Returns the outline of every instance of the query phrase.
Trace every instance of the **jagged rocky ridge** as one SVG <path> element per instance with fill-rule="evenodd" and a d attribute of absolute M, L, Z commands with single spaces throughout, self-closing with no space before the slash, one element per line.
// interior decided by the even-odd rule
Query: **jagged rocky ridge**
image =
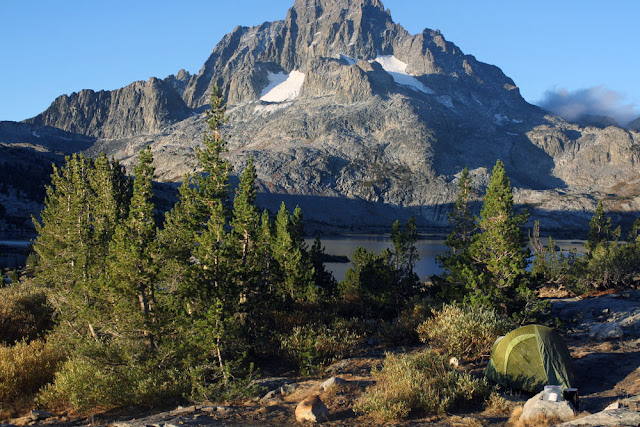
<path fill-rule="evenodd" d="M 86 151 L 94 155 L 103 150 L 130 165 L 136 153 L 147 144 L 152 146 L 160 180 L 176 181 L 196 167 L 194 149 L 200 144 L 204 123 L 203 113 L 213 84 L 218 84 L 227 98 L 231 120 L 224 132 L 229 135 L 229 157 L 238 172 L 248 157 L 254 156 L 259 178 L 262 203 L 273 209 L 283 197 L 302 206 L 308 219 L 340 226 L 386 226 L 395 218 L 416 215 L 423 226 L 443 226 L 456 193 L 456 178 L 463 167 L 469 166 L 479 188 L 486 184 L 490 170 L 498 157 L 504 161 L 516 190 L 517 201 L 528 206 L 547 228 L 584 228 L 597 197 L 609 197 L 608 207 L 624 213 L 640 211 L 640 176 L 636 170 L 640 154 L 639 134 L 598 121 L 599 126 L 571 124 L 523 100 L 516 85 L 497 67 L 479 62 L 432 29 L 413 36 L 395 22 L 379 0 L 296 0 L 284 20 L 249 28 L 239 26 L 221 40 L 196 76 L 182 71 L 175 76 L 136 83 L 115 91 L 85 91 L 56 99 L 51 107 L 28 123 L 50 126 L 97 140 Z"/>

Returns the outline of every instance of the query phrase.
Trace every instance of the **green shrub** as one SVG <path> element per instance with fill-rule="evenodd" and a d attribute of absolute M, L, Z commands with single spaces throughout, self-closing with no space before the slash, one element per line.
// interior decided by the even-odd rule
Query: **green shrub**
<path fill-rule="evenodd" d="M 264 390 L 254 381 L 257 374 L 252 363 L 247 369 L 241 369 L 233 364 L 226 364 L 224 374 L 216 363 L 206 365 L 202 365 L 193 367 L 188 370 L 190 389 L 188 396 L 185 394 L 189 401 L 196 403 L 207 401 L 223 401 L 244 400 L 257 396 L 261 393 L 264 394 Z"/>
<path fill-rule="evenodd" d="M 420 340 L 444 351 L 446 355 L 471 360 L 490 355 L 492 345 L 499 336 L 505 334 L 512 328 L 512 324 L 493 310 L 475 306 L 465 308 L 445 304 L 440 311 L 433 311 L 433 317 L 427 320 L 419 326 L 417 330 Z"/>
<path fill-rule="evenodd" d="M 362 339 L 360 334 L 351 329 L 346 322 L 337 322 L 332 326 L 310 324 L 306 326 L 294 327 L 291 333 L 281 338 L 281 345 L 286 357 L 296 365 L 300 373 L 307 375 L 314 373 L 320 368 L 344 357 L 358 347 Z"/>
<path fill-rule="evenodd" d="M 12 346 L 0 346 L 0 408 L 5 409 L 10 408 L 15 402 L 21 399 L 27 399 L 36 393 L 42 387 L 54 379 L 54 374 L 65 358 L 64 353 L 58 348 L 41 340 L 34 340 L 29 343 L 21 341 Z"/>
<path fill-rule="evenodd" d="M 32 286 L 23 284 L 18 282 L 5 288 L 0 288 L 0 344 L 13 344 L 23 339 L 32 340 L 41 336 L 53 326 L 53 310 L 47 301 L 47 296 L 43 290 Z"/>
<path fill-rule="evenodd" d="M 601 243 L 594 248 L 589 255 L 580 260 L 573 270 L 573 275 L 568 282 L 568 286 L 574 293 L 579 294 L 619 287 L 627 288 L 633 286 L 635 277 L 640 273 L 640 244 L 625 244 L 620 246 L 616 243 Z"/>
<path fill-rule="evenodd" d="M 445 357 L 429 350 L 408 355 L 387 354 L 382 370 L 372 371 L 377 383 L 369 388 L 356 405 L 356 411 L 369 414 L 379 421 L 389 421 L 404 418 L 415 412 L 425 415 L 442 413 L 465 402 L 481 402 L 489 396 L 490 389 L 485 379 L 477 379 L 466 373 L 457 371 L 450 367 Z"/>
<path fill-rule="evenodd" d="M 56 374 L 54 382 L 42 390 L 37 398 L 38 403 L 50 409 L 70 409 L 81 412 L 91 409 L 108 409 L 120 406 L 130 406 L 135 405 L 152 407 L 161 404 L 168 399 L 178 399 L 184 391 L 185 382 L 182 374 L 174 370 L 168 370 L 148 369 L 143 366 L 119 366 L 99 365 L 89 360 L 77 357 L 68 360 Z"/>

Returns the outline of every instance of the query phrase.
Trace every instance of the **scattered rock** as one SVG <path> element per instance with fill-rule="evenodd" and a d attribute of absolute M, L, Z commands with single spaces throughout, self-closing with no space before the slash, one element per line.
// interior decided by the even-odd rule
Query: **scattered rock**
<path fill-rule="evenodd" d="M 234 411 L 234 408 L 227 406 L 215 406 L 215 412 L 222 414 L 228 414 Z"/>
<path fill-rule="evenodd" d="M 604 410 L 605 411 L 613 410 L 622 408 L 622 404 L 618 401 L 607 406 Z"/>
<path fill-rule="evenodd" d="M 337 374 L 341 373 L 344 369 L 344 368 L 348 366 L 348 359 L 343 359 L 331 365 L 325 369 L 325 372 L 329 374 Z"/>
<path fill-rule="evenodd" d="M 180 406 L 174 410 L 169 413 L 172 416 L 176 416 L 195 413 L 198 409 L 195 405 L 191 405 L 193 406 L 184 407 Z"/>
<path fill-rule="evenodd" d="M 328 421 L 329 413 L 327 408 L 318 395 L 314 396 L 309 396 L 300 402 L 295 409 L 295 414 L 297 422 L 306 422 L 304 421 L 319 422 Z"/>
<path fill-rule="evenodd" d="M 274 389 L 276 390 L 272 390 L 265 394 L 260 401 L 262 402 L 271 400 L 275 399 L 282 394 L 280 389 Z"/>
<path fill-rule="evenodd" d="M 35 421 L 50 418 L 53 416 L 51 413 L 45 411 L 39 410 L 32 410 L 30 413 L 29 417 L 33 420 Z"/>
<path fill-rule="evenodd" d="M 533 420 L 540 417 L 552 418 L 556 417 L 564 422 L 574 417 L 575 414 L 573 405 L 567 401 L 561 401 L 557 402 L 542 400 L 542 396 L 543 392 L 540 392 L 525 403 L 520 418 L 521 421 Z"/>
<path fill-rule="evenodd" d="M 284 396 L 288 395 L 292 393 L 298 388 L 298 384 L 294 383 L 289 383 L 291 384 L 286 384 L 281 387 L 280 389 L 280 393 Z"/>
<path fill-rule="evenodd" d="M 273 412 L 277 410 L 282 409 L 282 407 L 278 405 L 269 405 L 271 406 L 266 406 L 262 407 L 255 412 L 258 414 L 267 414 Z"/>
<path fill-rule="evenodd" d="M 608 410 L 593 414 L 561 424 L 557 427 L 589 426 L 636 426 L 640 425 L 640 413 L 623 408 L 618 409 Z"/>
<path fill-rule="evenodd" d="M 343 379 L 339 377 L 332 377 L 324 381 L 321 385 L 321 387 L 323 391 L 327 391 L 329 389 L 334 386 L 338 387 L 346 383 L 346 380 Z"/>
<path fill-rule="evenodd" d="M 623 329 L 618 323 L 614 322 L 607 323 L 599 324 L 589 327 L 589 338 L 593 340 L 600 340 L 615 339 L 623 337 L 624 333 Z"/>

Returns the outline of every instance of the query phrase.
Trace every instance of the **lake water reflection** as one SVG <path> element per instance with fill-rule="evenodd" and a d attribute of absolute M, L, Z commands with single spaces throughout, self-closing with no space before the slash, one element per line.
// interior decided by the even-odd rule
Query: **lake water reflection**
<path fill-rule="evenodd" d="M 354 250 L 360 246 L 378 253 L 387 248 L 393 248 L 390 236 L 370 235 L 344 235 L 321 238 L 322 244 L 325 248 L 325 253 L 329 255 L 345 256 L 350 257 Z M 447 249 L 442 240 L 433 237 L 421 239 L 416 244 L 420 257 L 416 267 L 416 272 L 422 281 L 428 276 L 441 273 L 442 271 L 435 258 Z M 343 280 L 350 263 L 325 263 L 327 269 L 332 272 L 335 278 L 339 281 Z M 579 251 L 582 251 L 584 242 L 572 240 L 560 240 L 555 242 L 558 247 L 563 251 L 569 251 L 575 248 Z M 313 239 L 307 239 L 306 242 L 310 248 L 313 243 Z M 546 245 L 547 239 L 543 238 L 540 240 Z"/>

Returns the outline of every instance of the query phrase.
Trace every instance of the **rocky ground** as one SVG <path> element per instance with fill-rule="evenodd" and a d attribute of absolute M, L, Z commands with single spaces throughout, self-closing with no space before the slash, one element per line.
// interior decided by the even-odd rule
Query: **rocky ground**
<path fill-rule="evenodd" d="M 274 377 L 261 380 L 262 387 L 269 392 L 262 397 L 244 402 L 216 403 L 174 408 L 166 412 L 154 413 L 143 412 L 133 413 L 110 412 L 78 419 L 70 417 L 50 417 L 46 414 L 34 413 L 26 417 L 4 421 L 0 427 L 11 425 L 108 425 L 124 427 L 161 426 L 201 426 L 206 425 L 279 426 L 296 424 L 295 408 L 307 396 L 318 395 L 328 408 L 329 414 L 325 426 L 378 425 L 371 417 L 354 413 L 353 406 L 361 394 L 374 382 L 371 372 L 374 367 L 380 367 L 384 359 L 385 349 L 372 347 L 330 366 L 319 376 L 310 378 L 288 377 Z M 580 396 L 580 417 L 600 412 L 612 403 L 623 402 L 628 398 L 640 395 L 640 291 L 626 291 L 584 298 L 552 298 L 552 314 L 560 320 L 559 328 L 572 353 L 577 384 Z M 504 407 L 488 411 L 478 408 L 478 412 L 456 412 L 428 418 L 413 419 L 393 424 L 405 426 L 421 425 L 450 426 L 496 426 L 506 424 L 513 408 L 524 403 L 530 396 L 503 389 Z M 392 348 L 396 352 L 410 352 L 418 348 Z M 483 364 L 471 368 L 482 373 Z M 625 424 L 599 424 L 594 425 L 629 425 Z"/>

